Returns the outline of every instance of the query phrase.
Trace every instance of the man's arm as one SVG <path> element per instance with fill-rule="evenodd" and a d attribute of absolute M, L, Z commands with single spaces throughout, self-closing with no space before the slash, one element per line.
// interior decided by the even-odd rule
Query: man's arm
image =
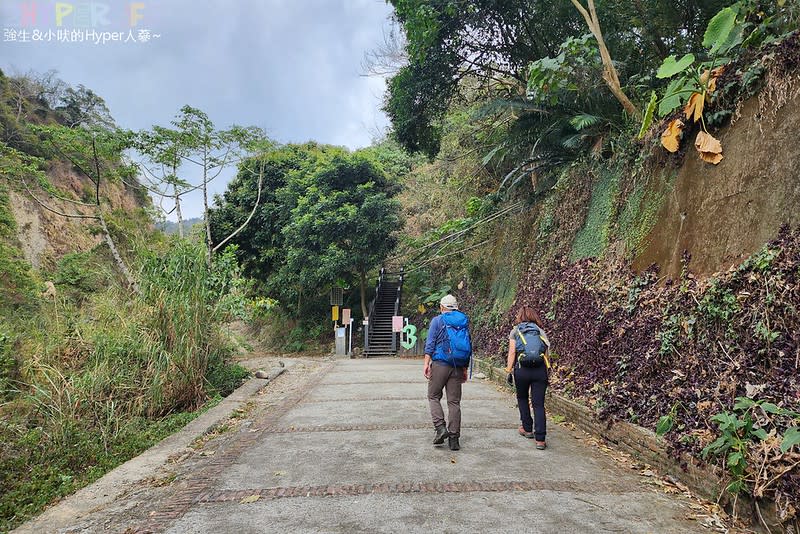
<path fill-rule="evenodd" d="M 426 379 L 430 379 L 431 373 L 431 364 L 432 360 L 430 355 L 425 353 L 424 360 L 423 373 Z"/>
<path fill-rule="evenodd" d="M 436 347 L 436 341 L 440 327 L 440 320 L 438 315 L 431 321 L 425 345 L 425 355 L 424 360 L 423 373 L 426 379 L 429 379 L 431 375 L 431 370 L 432 356 Z"/>

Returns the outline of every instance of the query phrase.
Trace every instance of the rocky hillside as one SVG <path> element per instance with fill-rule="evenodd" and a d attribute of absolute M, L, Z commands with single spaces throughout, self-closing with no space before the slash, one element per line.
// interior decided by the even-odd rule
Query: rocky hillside
<path fill-rule="evenodd" d="M 16 222 L 15 238 L 27 262 L 37 269 L 53 268 L 64 254 L 87 252 L 104 241 L 94 220 L 86 219 L 75 219 L 62 216 L 44 207 L 16 183 L 10 181 L 9 202 L 11 212 Z M 149 200 L 141 191 L 121 182 L 106 182 L 101 185 L 101 195 L 106 201 L 111 212 L 136 213 L 149 205 Z M 56 161 L 49 164 L 46 173 L 47 181 L 68 199 L 81 200 L 86 194 L 86 180 L 67 163 Z M 47 206 L 67 213 L 72 207 L 69 202 L 47 198 Z M 75 212 L 87 214 L 91 211 L 87 208 L 78 208 Z"/>

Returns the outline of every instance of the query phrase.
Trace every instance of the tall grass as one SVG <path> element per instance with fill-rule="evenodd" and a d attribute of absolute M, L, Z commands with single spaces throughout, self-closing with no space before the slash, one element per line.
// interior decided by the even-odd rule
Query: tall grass
<path fill-rule="evenodd" d="M 240 383 L 246 371 L 225 364 L 233 349 L 221 326 L 230 315 L 235 263 L 222 260 L 214 270 L 207 267 L 202 246 L 175 240 L 162 253 L 148 252 L 139 256 L 141 296 L 134 296 L 108 277 L 104 262 L 93 258 L 70 257 L 55 275 L 60 294 L 55 301 L 42 302 L 38 311 L 12 325 L 20 352 L 19 373 L 7 402 L 0 407 L 0 531 L 12 528 L 53 500 L 71 492 L 149 446 L 194 416 L 191 412 L 216 395 L 226 394 Z M 91 281 L 99 279 L 109 285 L 103 290 Z"/>

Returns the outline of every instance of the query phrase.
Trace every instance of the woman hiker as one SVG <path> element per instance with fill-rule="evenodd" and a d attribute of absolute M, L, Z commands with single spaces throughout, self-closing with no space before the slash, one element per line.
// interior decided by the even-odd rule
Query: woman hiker
<path fill-rule="evenodd" d="M 521 436 L 536 440 L 536 448 L 542 450 L 546 448 L 546 420 L 544 402 L 546 389 L 548 384 L 549 356 L 549 341 L 542 327 L 542 321 L 534 309 L 528 305 L 523 305 L 516 314 L 516 326 L 510 331 L 506 370 L 509 383 L 513 376 L 521 422 L 518 432 Z M 532 399 L 534 413 L 532 417 L 528 398 Z"/>

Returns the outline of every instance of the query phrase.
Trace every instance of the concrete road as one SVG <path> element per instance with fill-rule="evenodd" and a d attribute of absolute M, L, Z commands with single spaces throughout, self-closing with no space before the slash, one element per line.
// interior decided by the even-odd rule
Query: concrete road
<path fill-rule="evenodd" d="M 318 532 L 628 532 L 639 533 L 692 532 L 702 530 L 698 523 L 686 519 L 690 512 L 688 499 L 659 492 L 645 479 L 584 442 L 578 435 L 551 422 L 548 427 L 548 450 L 536 451 L 533 441 L 517 436 L 518 417 L 512 395 L 485 381 L 473 380 L 464 385 L 461 451 L 431 445 L 433 431 L 425 397 L 426 387 L 420 360 L 381 359 L 377 360 L 340 360 L 323 365 L 309 381 L 279 403 L 253 415 L 252 421 L 225 439 L 215 452 L 185 475 L 173 491 L 141 509 L 149 511 L 138 519 L 129 517 L 128 532 L 213 533 Z"/>

